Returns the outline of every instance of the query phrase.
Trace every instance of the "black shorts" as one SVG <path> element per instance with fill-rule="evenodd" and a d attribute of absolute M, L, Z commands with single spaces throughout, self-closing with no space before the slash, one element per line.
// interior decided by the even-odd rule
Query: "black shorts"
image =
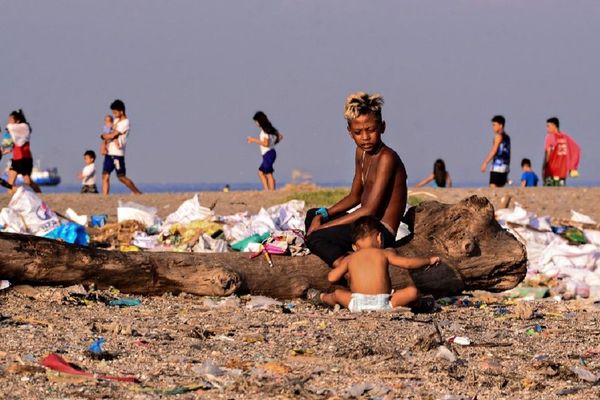
<path fill-rule="evenodd" d="M 498 187 L 502 187 L 506 185 L 508 176 L 507 172 L 502 173 L 498 172 L 491 171 L 493 172 L 490 172 L 490 179 L 489 181 L 490 185 L 493 184 Z"/>
<path fill-rule="evenodd" d="M 10 169 L 17 172 L 17 174 L 24 176 L 30 176 L 32 172 L 33 166 L 33 159 L 31 158 L 23 158 L 25 159 L 14 160 L 14 158 L 11 162 L 11 165 Z"/>

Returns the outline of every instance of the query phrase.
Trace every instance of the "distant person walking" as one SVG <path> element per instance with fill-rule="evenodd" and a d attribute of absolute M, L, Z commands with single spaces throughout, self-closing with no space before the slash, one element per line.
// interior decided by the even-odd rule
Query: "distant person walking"
<path fill-rule="evenodd" d="M 130 123 L 125 111 L 125 103 L 117 98 L 110 106 L 114 119 L 111 133 L 103 133 L 100 138 L 104 141 L 108 141 L 107 148 L 107 153 L 104 159 L 102 181 L 102 190 L 105 195 L 109 194 L 110 190 L 110 175 L 112 171 L 116 171 L 117 178 L 135 194 L 141 194 L 141 192 L 136 186 L 133 181 L 126 176 L 125 153 L 126 146 L 130 130 Z"/>
<path fill-rule="evenodd" d="M 22 110 L 20 109 L 10 113 L 8 118 L 7 129 L 11 137 L 13 144 L 11 165 L 8 174 L 7 184 L 13 188 L 10 190 L 14 193 L 16 190 L 15 182 L 18 175 L 22 175 L 24 184 L 28 185 L 36 192 L 41 193 L 41 189 L 31 178 L 33 167 L 33 159 L 30 146 L 30 139 L 32 131 L 30 124 L 28 123 Z"/>
<path fill-rule="evenodd" d="M 273 166 L 277 156 L 275 146 L 277 144 L 283 139 L 283 136 L 271 123 L 264 112 L 260 111 L 255 113 L 253 119 L 256 124 L 261 130 L 258 139 L 250 136 L 247 137 L 247 143 L 259 144 L 262 157 L 262 162 L 259 168 L 258 175 L 265 191 L 271 191 L 276 189 L 276 182 L 274 176 L 273 177 L 274 170 Z"/>
<path fill-rule="evenodd" d="M 521 178 L 521 187 L 534 187 L 538 185 L 538 177 L 533 170 L 531 165 L 531 161 L 525 157 L 521 163 L 522 170 L 523 172 Z"/>
<path fill-rule="evenodd" d="M 494 136 L 493 144 L 486 158 L 481 165 L 480 170 L 484 173 L 486 172 L 488 163 L 492 162 L 490 174 L 489 186 L 493 188 L 505 186 L 508 181 L 508 174 L 510 170 L 510 165 L 511 143 L 509 135 L 505 131 L 505 118 L 501 115 L 496 115 L 491 119 Z"/>
<path fill-rule="evenodd" d="M 547 132 L 545 140 L 545 150 L 542 177 L 543 176 L 545 186 L 565 186 L 567 175 L 573 177 L 577 177 L 580 157 L 580 147 L 569 135 L 564 132 L 560 131 L 560 123 L 558 118 L 553 117 L 548 119 L 546 124 Z"/>
<path fill-rule="evenodd" d="M 433 173 L 415 185 L 415 187 L 422 187 L 433 181 L 434 181 L 438 188 L 452 188 L 452 181 L 450 175 L 446 169 L 445 162 L 441 159 L 437 159 L 434 164 L 433 169 Z"/>

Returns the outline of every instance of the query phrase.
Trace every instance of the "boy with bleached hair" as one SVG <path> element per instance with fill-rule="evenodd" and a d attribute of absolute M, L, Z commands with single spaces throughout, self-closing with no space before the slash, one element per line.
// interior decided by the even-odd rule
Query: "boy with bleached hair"
<path fill-rule="evenodd" d="M 325 261 L 331 268 L 336 268 L 352 250 L 352 223 L 364 216 L 373 216 L 379 221 L 383 248 L 393 247 L 397 231 L 407 203 L 407 177 L 405 168 L 398 154 L 382 141 L 386 126 L 382 116 L 383 98 L 378 94 L 368 94 L 361 91 L 349 96 L 346 100 L 344 112 L 348 133 L 356 145 L 355 158 L 355 173 L 350 193 L 333 206 L 309 210 L 306 220 L 307 245 L 311 251 Z M 362 207 L 350 212 L 349 211 L 359 205 Z"/>

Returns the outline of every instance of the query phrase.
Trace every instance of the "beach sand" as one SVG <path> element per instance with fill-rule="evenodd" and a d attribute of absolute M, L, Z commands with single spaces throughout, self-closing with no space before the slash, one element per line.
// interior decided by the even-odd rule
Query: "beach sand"
<path fill-rule="evenodd" d="M 600 387 L 577 377 L 571 369 L 582 368 L 600 373 L 600 350 L 597 339 L 600 329 L 600 308 L 582 301 L 557 302 L 548 298 L 530 303 L 539 311 L 530 319 L 517 304 L 495 304 L 484 296 L 485 307 L 449 305 L 433 315 L 413 315 L 404 311 L 376 314 L 358 315 L 315 307 L 301 300 L 285 301 L 286 306 L 270 310 L 248 310 L 244 305 L 216 308 L 213 301 L 191 295 L 142 297 L 142 306 L 116 309 L 94 301 L 79 305 L 68 295 L 69 289 L 24 286 L 0 291 L 0 393 L 2 398 L 61 399 L 115 398 L 124 399 L 155 399 L 168 397 L 165 390 L 210 382 L 211 388 L 176 396 L 183 399 L 206 398 L 344 398 L 367 396 L 390 398 L 439 399 L 446 395 L 483 399 L 564 398 L 587 399 L 600 397 Z M 424 190 L 445 202 L 453 202 L 471 194 L 487 195 L 496 205 L 506 193 L 533 212 L 567 218 L 571 208 L 600 220 L 599 189 L 480 189 Z M 53 194 L 43 196 L 52 208 L 61 211 L 70 207 L 83 214 L 105 213 L 114 219 L 118 200 L 130 200 L 157 207 L 163 218 L 191 194 L 157 194 L 107 197 L 71 194 Z M 230 192 L 200 194 L 204 205 L 217 201 L 216 210 L 219 215 L 246 210 L 252 211 L 287 200 L 291 193 Z M 102 374 L 134 375 L 142 384 L 131 384 L 76 378 L 47 372 L 36 367 L 43 356 L 53 352 L 87 370 Z M 470 346 L 451 345 L 458 360 L 453 362 L 436 356 L 436 323 L 445 342 L 451 336 L 467 336 L 472 342 Z M 85 349 L 98 337 L 106 338 L 105 350 L 114 354 L 115 359 L 103 361 L 90 358 Z M 212 375 L 206 375 L 205 360 L 211 360 L 226 372 L 212 371 Z M 0 206 L 6 206 L 9 197 L 0 195 Z M 538 324 L 542 333 L 526 332 Z M 99 294 L 124 296 L 104 291 Z"/>

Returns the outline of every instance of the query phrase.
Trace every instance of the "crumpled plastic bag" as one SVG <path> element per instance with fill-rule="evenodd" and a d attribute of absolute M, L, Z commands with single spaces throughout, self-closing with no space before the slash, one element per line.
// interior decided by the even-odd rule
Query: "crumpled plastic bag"
<path fill-rule="evenodd" d="M 160 224 L 160 220 L 157 216 L 157 210 L 153 207 L 149 207 L 133 202 L 125 202 L 119 201 L 117 212 L 117 219 L 119 223 L 129 220 L 137 221 L 143 224 L 147 227 L 150 227 L 157 224 Z"/>
<path fill-rule="evenodd" d="M 27 233 L 27 229 L 25 225 L 18 212 L 12 209 L 8 208 L 3 208 L 0 212 L 0 225 L 1 229 L 5 232 L 14 233 Z"/>
<path fill-rule="evenodd" d="M 204 234 L 199 238 L 198 242 L 192 249 L 193 252 L 204 253 L 219 253 L 228 252 L 228 246 L 227 242 L 221 239 L 215 239 L 208 235 Z"/>
<path fill-rule="evenodd" d="M 576 222 L 588 224 L 597 224 L 595 223 L 597 222 L 587 215 L 578 212 L 574 210 L 570 210 L 570 219 L 572 222 Z"/>
<path fill-rule="evenodd" d="M 212 210 L 206 207 L 201 206 L 199 200 L 197 193 L 194 197 L 183 202 L 176 211 L 170 214 L 166 219 L 164 223 L 166 225 L 170 225 L 178 223 L 181 224 L 188 224 L 194 221 L 210 219 L 215 216 Z"/>
<path fill-rule="evenodd" d="M 37 196 L 33 191 L 26 187 L 22 186 L 17 189 L 7 207 L 19 214 L 26 229 L 26 232 L 34 234 L 38 236 L 44 236 L 59 226 L 60 222 L 58 216 L 48 207 L 46 203 Z"/>
<path fill-rule="evenodd" d="M 61 240 L 68 243 L 73 244 L 85 246 L 89 245 L 90 238 L 83 226 L 72 222 L 67 223 L 59 226 L 47 234 L 46 233 L 45 237 L 50 239 Z"/>

